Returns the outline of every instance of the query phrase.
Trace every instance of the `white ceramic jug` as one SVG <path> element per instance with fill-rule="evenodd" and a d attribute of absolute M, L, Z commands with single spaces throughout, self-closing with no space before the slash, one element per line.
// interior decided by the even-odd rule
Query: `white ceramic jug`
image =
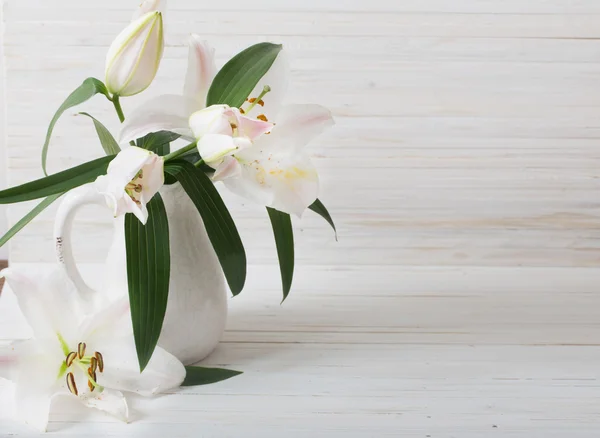
<path fill-rule="evenodd" d="M 163 187 L 160 192 L 166 207 L 169 224 L 171 263 L 171 272 L 168 305 L 159 345 L 177 357 L 186 365 L 194 364 L 208 356 L 218 344 L 225 328 L 227 312 L 227 289 L 222 271 L 209 239 L 198 211 L 179 184 Z M 83 206 L 91 204 L 106 205 L 103 195 L 98 194 L 93 185 L 89 184 L 71 191 L 66 195 L 58 209 L 55 225 L 55 237 L 57 256 L 68 275 L 83 295 L 91 300 L 102 294 L 112 299 L 128 294 L 125 241 L 124 236 L 124 218 L 115 219 L 112 244 L 106 261 L 104 286 L 100 292 L 89 287 L 83 279 L 74 260 L 72 249 L 72 228 L 76 213 Z"/>

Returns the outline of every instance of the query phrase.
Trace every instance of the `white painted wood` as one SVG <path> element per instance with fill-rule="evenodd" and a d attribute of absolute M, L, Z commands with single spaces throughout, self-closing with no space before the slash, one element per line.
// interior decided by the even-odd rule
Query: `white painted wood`
<path fill-rule="evenodd" d="M 298 265 L 292 297 L 282 307 L 273 237 L 264 211 L 223 192 L 242 234 L 251 264 L 248 289 L 231 303 L 232 314 L 224 342 L 207 364 L 244 369 L 246 375 L 221 385 L 184 390 L 154 401 L 134 400 L 139 415 L 126 427 L 104 416 L 83 412 L 68 404 L 59 406 L 51 420 L 55 436 L 288 436 L 525 437 L 530 438 L 597 437 L 600 426 L 598 291 L 600 252 L 599 212 L 600 114 L 600 3 L 595 0 L 375 0 L 231 1 L 216 4 L 194 0 L 171 0 L 166 20 L 168 49 L 156 82 L 144 96 L 124 101 L 126 113 L 150 96 L 181 90 L 186 64 L 185 40 L 190 31 L 202 34 L 216 46 L 220 64 L 250 43 L 267 40 L 282 42 L 290 54 L 293 70 L 289 102 L 319 102 L 333 109 L 338 125 L 310 147 L 323 179 L 322 197 L 339 225 L 339 243 L 321 219 L 311 214 L 295 221 Z M 127 21 L 137 0 L 4 0 L 7 106 L 8 183 L 16 185 L 41 176 L 39 155 L 49 118 L 71 90 L 87 76 L 102 76 L 107 46 Z M 58 124 L 50 151 L 50 168 L 55 171 L 101 155 L 101 149 L 88 119 L 67 116 Z M 37 271 L 53 258 L 51 237 L 53 210 L 47 211 L 11 243 L 11 261 Z M 81 214 L 77 258 L 88 263 L 103 260 L 110 230 L 107 212 L 95 209 Z M 25 334 L 9 294 L 0 304 L 0 340 Z M 107 103 L 98 98 L 82 106 L 116 131 L 119 122 Z M 0 435 L 34 436 L 17 424 L 0 422 Z M 9 209 L 11 224 L 32 207 L 18 205 Z M 90 264 L 91 277 L 101 271 Z"/>
<path fill-rule="evenodd" d="M 5 79 L 4 56 L 4 45 L 0 43 L 0 190 L 6 187 L 7 164 L 6 155 L 7 157 L 6 138 L 5 111 L 6 107 L 5 90 Z M 4 206 L 0 206 L 0 235 L 8 229 L 8 223 L 6 207 Z M 0 260 L 8 260 L 8 245 L 6 245 L 0 249 Z M 4 30 L 3 8 L 0 8 L 0 35 L 4 35 Z"/>

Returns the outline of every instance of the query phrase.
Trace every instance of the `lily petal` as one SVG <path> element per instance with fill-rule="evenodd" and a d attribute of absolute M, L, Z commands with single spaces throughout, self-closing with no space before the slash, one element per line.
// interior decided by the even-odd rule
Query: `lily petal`
<path fill-rule="evenodd" d="M 226 180 L 224 179 L 239 177 L 241 174 L 242 170 L 241 166 L 237 160 L 233 156 L 229 156 L 224 158 L 223 162 L 217 167 L 215 172 L 212 177 L 212 180 L 216 182 Z"/>
<path fill-rule="evenodd" d="M 231 114 L 237 121 L 239 132 L 239 136 L 245 137 L 253 141 L 254 141 L 264 134 L 271 132 L 274 127 L 273 123 L 266 122 L 248 117 L 241 114 L 240 110 L 236 109 L 232 109 Z"/>
<path fill-rule="evenodd" d="M 330 111 L 326 108 L 319 105 L 309 104 L 302 105 L 289 105 L 283 107 L 276 125 L 270 135 L 261 137 L 257 142 L 257 146 L 262 149 L 267 149 L 275 151 L 280 151 L 287 150 L 291 152 L 300 150 L 311 141 L 335 124 L 334 120 Z"/>
<path fill-rule="evenodd" d="M 119 391 L 108 389 L 105 388 L 102 392 L 95 391 L 90 393 L 86 393 L 79 396 L 78 399 L 84 406 L 95 408 L 105 412 L 124 422 L 128 422 L 129 416 L 129 409 L 124 395 Z"/>
<path fill-rule="evenodd" d="M 238 148 L 234 138 L 230 136 L 217 134 L 209 134 L 202 137 L 198 143 L 198 150 L 205 163 L 214 168 L 222 162 L 223 158 L 236 152 Z"/>
<path fill-rule="evenodd" d="M 203 108 L 206 103 L 206 99 L 209 89 L 217 71 L 215 60 L 215 49 L 206 42 L 202 40 L 200 36 L 192 34 L 189 40 L 189 54 L 188 67 L 184 91 L 185 96 L 192 98 L 201 103 Z"/>
<path fill-rule="evenodd" d="M 65 315 L 77 315 L 82 308 L 80 304 L 81 300 L 72 283 L 61 270 L 55 270 L 41 281 L 35 283 L 27 276 L 13 269 L 9 268 L 0 272 L 0 276 L 4 277 L 7 283 L 17 298 L 19 306 L 28 323 L 31 327 L 37 339 L 49 340 L 51 344 L 60 347 L 57 332 L 67 339 L 76 333 L 78 321 L 65 317 Z M 58 283 L 62 287 L 55 287 Z"/>
<path fill-rule="evenodd" d="M 203 136 L 198 143 L 197 147 L 200 154 L 205 163 L 214 168 L 215 168 L 222 163 L 224 157 L 234 154 L 238 149 L 238 145 L 235 138 L 227 135 L 215 134 L 209 134 Z"/>
<path fill-rule="evenodd" d="M 257 98 L 264 91 L 265 86 L 269 86 L 271 91 L 263 97 L 264 106 L 258 104 L 245 115 L 252 118 L 256 118 L 263 114 L 268 121 L 273 121 L 278 122 L 279 114 L 283 101 L 285 95 L 287 91 L 289 82 L 290 70 L 288 59 L 284 51 L 281 51 L 269 70 L 258 83 L 248 98 Z"/>
<path fill-rule="evenodd" d="M 317 172 L 308 156 L 302 153 L 296 153 L 289 149 L 277 151 L 264 149 L 255 144 L 254 147 L 239 152 L 235 155 L 242 164 L 242 173 L 240 178 L 224 180 L 225 185 L 233 192 L 284 212 L 301 216 L 305 209 L 317 199 L 319 188 L 319 180 Z"/>
<path fill-rule="evenodd" d="M 219 134 L 231 136 L 233 135 L 233 130 L 232 123 L 235 122 L 235 115 L 227 105 L 213 105 L 209 107 L 194 113 L 189 117 L 189 125 L 194 135 L 195 139 L 200 139 L 204 136 L 210 134 Z"/>
<path fill-rule="evenodd" d="M 16 415 L 24 422 L 41 431 L 45 431 L 47 427 L 50 408 L 52 400 L 55 396 L 67 394 L 63 389 L 63 379 L 59 379 L 60 356 L 46 355 L 46 346 L 35 341 L 26 341 L 19 347 L 25 355 L 20 357 L 19 364 L 19 374 L 16 380 L 15 395 Z"/>
<path fill-rule="evenodd" d="M 0 348 L 0 379 L 13 380 L 17 371 L 18 364 L 17 360 L 18 358 L 14 350 L 12 344 Z"/>
<path fill-rule="evenodd" d="M 184 379 L 186 374 L 185 368 L 179 360 L 158 346 L 144 372 L 140 374 L 139 367 L 133 336 L 119 338 L 106 339 L 104 343 L 93 344 L 103 355 L 105 366 L 104 372 L 98 375 L 99 383 L 104 386 L 124 391 L 136 393 L 143 396 L 151 396 L 180 386 Z"/>
<path fill-rule="evenodd" d="M 162 159 L 148 150 L 136 147 L 128 147 L 120 152 L 109 164 L 107 174 L 110 175 L 117 175 L 128 182 L 134 179 L 140 170 L 142 170 L 149 162 L 158 163 Z"/>
<path fill-rule="evenodd" d="M 301 217 L 305 210 L 316 201 L 319 194 L 319 181 L 318 174 L 309 157 L 304 155 L 297 155 L 287 163 L 282 173 L 269 173 L 268 179 L 274 191 L 273 201 L 270 206 L 278 210 Z"/>
<path fill-rule="evenodd" d="M 195 138 L 189 127 L 189 118 L 190 114 L 203 108 L 202 103 L 179 95 L 162 95 L 148 101 L 131 113 L 126 120 L 122 128 L 119 139 L 121 143 L 126 143 L 143 137 L 150 133 L 162 131 L 170 131 L 181 135 L 186 139 L 191 141 Z"/>

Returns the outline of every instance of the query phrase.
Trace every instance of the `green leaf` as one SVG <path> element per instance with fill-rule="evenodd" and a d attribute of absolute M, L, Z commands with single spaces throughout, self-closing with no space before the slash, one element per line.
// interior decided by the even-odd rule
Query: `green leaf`
<path fill-rule="evenodd" d="M 115 156 L 109 156 L 100 158 L 52 175 L 15 187 L 0 191 L 0 204 L 8 204 L 28 201 L 66 192 L 72 189 L 93 181 L 99 176 L 105 174 L 109 164 Z"/>
<path fill-rule="evenodd" d="M 331 226 L 335 233 L 336 242 L 338 239 L 337 230 L 334 222 L 327 209 L 321 201 L 317 199 L 309 208 L 314 212 L 318 214 L 324 218 Z"/>
<path fill-rule="evenodd" d="M 292 224 L 290 215 L 268 207 L 266 207 L 272 224 L 278 255 L 282 280 L 284 298 L 282 302 L 286 300 L 290 292 L 293 280 L 295 259 L 294 246 L 294 238 Z"/>
<path fill-rule="evenodd" d="M 137 146 L 141 148 L 153 151 L 162 156 L 167 155 L 170 151 L 170 143 L 180 138 L 182 136 L 168 131 L 160 131 L 158 132 L 149 134 L 144 137 L 137 140 Z"/>
<path fill-rule="evenodd" d="M 186 366 L 186 376 L 184 381 L 181 386 L 195 386 L 206 385 L 221 382 L 242 374 L 242 372 L 224 369 L 198 367 Z"/>
<path fill-rule="evenodd" d="M 233 295 L 238 295 L 243 289 L 246 278 L 246 256 L 244 247 L 235 224 L 219 193 L 210 178 L 192 164 L 182 160 L 168 162 L 165 167 L 165 172 L 178 180 L 201 214 L 206 230 L 220 263 Z"/>
<path fill-rule="evenodd" d="M 42 152 L 42 167 L 45 175 L 48 175 L 46 167 L 48 148 L 52 133 L 57 122 L 66 110 L 85 102 L 95 95 L 98 94 L 103 94 L 108 98 L 109 94 L 105 85 L 97 79 L 93 78 L 88 78 L 72 93 L 68 97 L 59 108 L 52 119 L 48 128 L 46 137 Z"/>
<path fill-rule="evenodd" d="M 216 104 L 226 104 L 232 107 L 241 107 L 260 80 L 268 71 L 282 49 L 282 45 L 278 45 L 270 43 L 261 43 L 252 46 L 243 51 L 230 60 L 219 72 L 213 81 L 207 96 L 207 107 Z"/>
<path fill-rule="evenodd" d="M 148 221 L 145 226 L 132 214 L 127 214 L 125 220 L 125 234 L 127 258 L 127 269 L 130 305 L 136 348 L 141 372 L 145 369 L 153 354 L 160 336 L 166 311 L 168 298 L 170 274 L 170 255 L 168 219 L 162 198 L 157 194 L 147 205 L 149 216 Z"/>
<path fill-rule="evenodd" d="M 60 197 L 63 193 L 58 193 L 60 194 L 53 195 L 46 198 L 31 211 L 15 224 L 5 235 L 0 238 L 0 248 L 3 246 L 43 211 Z"/>
<path fill-rule="evenodd" d="M 106 155 L 114 155 L 118 154 L 121 150 L 117 142 L 112 135 L 108 129 L 100 122 L 95 118 L 89 114 L 84 112 L 80 112 L 79 115 L 84 115 L 92 119 L 95 127 L 96 131 Z"/>

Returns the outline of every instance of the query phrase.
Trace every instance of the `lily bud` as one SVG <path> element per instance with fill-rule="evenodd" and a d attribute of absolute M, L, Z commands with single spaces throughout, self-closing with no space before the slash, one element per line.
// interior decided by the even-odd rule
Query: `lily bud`
<path fill-rule="evenodd" d="M 120 96 L 132 96 L 141 92 L 148 88 L 156 76 L 164 50 L 163 20 L 161 12 L 153 11 L 146 14 L 131 23 L 115 40 L 111 46 L 107 55 L 106 74 L 105 82 L 108 89 L 112 94 Z"/>

